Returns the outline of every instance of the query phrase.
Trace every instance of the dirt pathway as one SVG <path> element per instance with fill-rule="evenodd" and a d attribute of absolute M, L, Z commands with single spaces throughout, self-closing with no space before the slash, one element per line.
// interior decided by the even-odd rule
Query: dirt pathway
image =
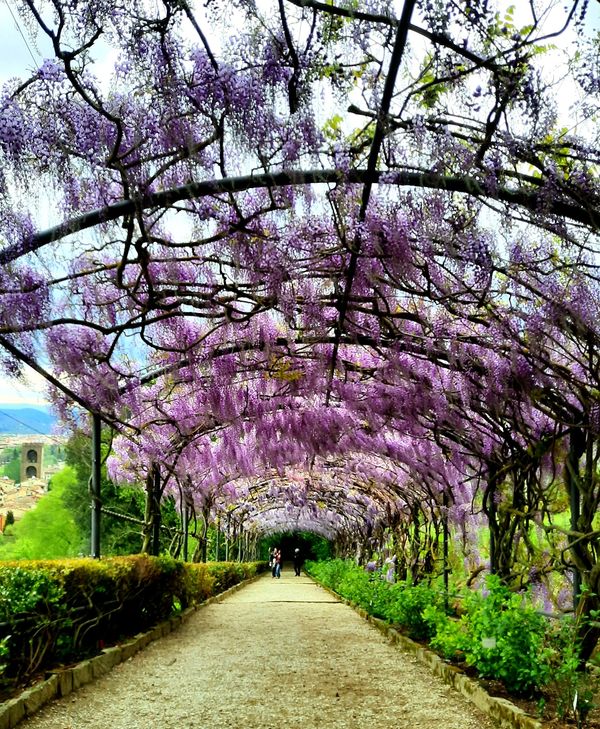
<path fill-rule="evenodd" d="M 489 729 L 493 724 L 458 694 L 438 680 L 412 658 L 389 644 L 379 632 L 305 576 L 295 578 L 291 570 L 285 570 L 280 581 L 267 575 L 224 600 L 199 610 L 179 629 L 151 645 L 105 677 L 52 704 L 21 725 L 25 729 L 183 729 L 191 728 L 268 729 Z"/>

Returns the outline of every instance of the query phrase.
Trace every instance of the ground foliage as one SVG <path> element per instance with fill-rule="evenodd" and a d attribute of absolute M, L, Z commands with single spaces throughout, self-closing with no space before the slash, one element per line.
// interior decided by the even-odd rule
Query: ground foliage
<path fill-rule="evenodd" d="M 13 524 L 7 524 L 0 538 L 0 560 L 29 559 L 52 559 L 79 556 L 83 548 L 82 536 L 72 511 L 65 506 L 64 499 L 66 493 L 76 485 L 76 476 L 72 468 L 68 467 L 52 477 L 52 489 L 41 498 L 34 508 L 28 511 L 16 523 L 13 516 Z"/>
<path fill-rule="evenodd" d="M 2 475 L 16 482 L 20 482 L 20 452 L 16 449 L 5 449 L 2 454 L 6 461 L 2 467 Z"/>
<path fill-rule="evenodd" d="M 245 536 L 306 529 L 335 541 L 339 552 L 365 558 L 373 548 L 390 542 L 412 575 L 431 571 L 441 534 L 451 531 L 473 561 L 472 536 L 479 518 L 490 530 L 490 557 L 471 567 L 489 569 L 511 586 L 545 588 L 548 574 L 575 573 L 587 587 L 579 610 L 590 617 L 600 606 L 600 552 L 594 518 L 600 495 L 597 467 L 600 424 L 598 337 L 598 138 L 599 48 L 586 2 L 527 2 L 511 8 L 491 0 L 334 3 L 299 0 L 212 2 L 119 0 L 89 4 L 56 0 L 16 0 L 22 22 L 48 57 L 28 75 L 5 83 L 0 99 L 0 263 L 0 335 L 5 370 L 17 377 L 24 362 L 44 371 L 63 419 L 81 421 L 75 405 L 96 412 L 117 431 L 107 469 L 114 482 L 146 483 L 155 500 L 170 495 L 203 536 L 211 523 L 239 545 Z M 579 640 L 582 661 L 590 656 L 600 634 L 590 622 Z M 556 517 L 570 504 L 572 522 L 567 528 Z M 38 213 L 40 196 L 51 212 L 45 222 Z"/>
<path fill-rule="evenodd" d="M 141 484 L 119 486 L 107 477 L 105 461 L 110 449 L 110 431 L 104 434 L 102 449 L 103 460 L 100 485 L 101 503 L 103 510 L 101 532 L 101 554 L 111 556 L 130 554 L 140 552 L 143 544 L 143 525 L 145 506 L 145 495 Z M 90 500 L 91 446 L 89 435 L 81 430 L 75 430 L 66 444 L 66 462 L 73 469 L 75 476 L 60 494 L 65 507 L 74 520 L 79 531 L 79 544 L 78 553 L 84 555 L 88 554 L 91 534 Z M 168 552 L 175 531 L 179 530 L 181 525 L 172 500 L 165 499 L 161 506 L 161 520 L 163 527 L 159 548 L 161 553 Z M 35 558 L 51 556 L 40 554 L 29 556 Z M 65 554 L 52 556 L 68 556 Z"/>
<path fill-rule="evenodd" d="M 439 581 L 415 586 L 407 582 L 389 583 L 380 571 L 372 572 L 340 559 L 306 564 L 306 570 L 319 581 L 373 616 L 386 620 L 415 640 L 426 642 L 444 658 L 480 678 L 490 680 L 483 684 L 494 692 L 498 692 L 497 684 L 501 684 L 509 697 L 518 700 L 529 699 L 524 708 L 530 713 L 543 715 L 547 719 L 558 719 L 584 722 L 590 711 L 597 706 L 598 681 L 579 671 L 576 643 L 576 632 L 572 618 L 565 616 L 562 621 L 550 620 L 539 614 L 532 605 L 531 596 L 513 593 L 493 575 L 489 576 L 483 589 L 453 596 L 449 610 L 446 606 Z"/>
<path fill-rule="evenodd" d="M 103 647 L 125 640 L 165 619 L 189 605 L 197 604 L 264 569 L 265 563 L 233 563 L 185 564 L 167 557 L 154 558 L 146 555 L 105 559 L 101 561 L 91 559 L 3 562 L 0 568 L 0 679 L 2 687 L 7 690 L 26 681 L 41 671 L 99 652 Z"/>

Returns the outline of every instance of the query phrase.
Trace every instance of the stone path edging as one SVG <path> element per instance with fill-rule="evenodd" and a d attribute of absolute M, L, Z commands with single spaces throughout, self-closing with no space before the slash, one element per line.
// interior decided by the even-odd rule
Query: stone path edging
<path fill-rule="evenodd" d="M 131 639 L 116 646 L 104 649 L 99 655 L 82 661 L 71 667 L 52 672 L 49 678 L 25 690 L 18 696 L 0 704 L 0 729 L 12 729 L 23 719 L 33 714 L 53 699 L 67 696 L 82 686 L 106 674 L 119 664 L 129 659 L 152 642 L 166 635 L 176 629 L 199 609 L 224 599 L 238 590 L 264 575 L 259 573 L 196 605 L 189 607 L 179 614 L 166 620 L 147 631 L 136 635 Z"/>
<path fill-rule="evenodd" d="M 347 605 L 357 612 L 360 616 L 372 624 L 394 644 L 398 645 L 401 649 L 413 655 L 422 663 L 428 666 L 432 673 L 454 688 L 492 719 L 503 729 L 543 729 L 543 724 L 506 699 L 490 696 L 478 683 L 462 673 L 458 668 L 447 663 L 439 656 L 418 643 L 403 635 L 384 621 L 369 615 L 367 611 L 343 597 L 311 576 L 320 586 L 341 602 Z"/>

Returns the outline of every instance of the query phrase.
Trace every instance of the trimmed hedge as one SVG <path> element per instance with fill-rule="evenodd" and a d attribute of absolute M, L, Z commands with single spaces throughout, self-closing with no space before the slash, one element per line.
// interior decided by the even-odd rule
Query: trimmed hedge
<path fill-rule="evenodd" d="M 191 605 L 197 604 L 264 570 L 266 563 L 184 563 L 171 558 L 136 555 L 98 560 L 84 559 L 6 562 L 0 563 L 0 674 L 5 686 L 21 682 L 33 674 L 51 666 L 72 662 L 95 653 L 106 646 L 133 636 Z"/>
<path fill-rule="evenodd" d="M 369 613 L 394 625 L 415 640 L 426 641 L 447 660 L 463 662 L 475 668 L 480 677 L 501 680 L 512 695 L 530 696 L 537 693 L 559 675 L 562 683 L 555 689 L 560 693 L 567 692 L 572 703 L 570 683 L 573 679 L 573 665 L 564 649 L 564 633 L 569 627 L 568 619 L 553 628 L 528 602 L 525 595 L 512 593 L 496 576 L 488 575 L 485 592 L 467 592 L 463 597 L 461 618 L 457 619 L 446 614 L 442 594 L 429 584 L 412 585 L 408 582 L 388 584 L 379 573 L 369 573 L 352 562 L 337 559 L 319 563 L 307 562 L 305 567 L 308 573 L 324 585 Z"/>

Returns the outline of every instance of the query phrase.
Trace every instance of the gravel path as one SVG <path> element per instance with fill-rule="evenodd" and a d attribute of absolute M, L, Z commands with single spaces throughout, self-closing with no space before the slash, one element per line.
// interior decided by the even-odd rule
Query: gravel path
<path fill-rule="evenodd" d="M 222 601 L 199 610 L 179 629 L 151 645 L 101 679 L 52 704 L 21 725 L 24 729 L 185 729 L 190 728 L 273 729 L 491 729 L 492 723 L 466 700 L 429 673 L 427 669 L 395 647 L 350 608 L 342 604 L 305 576 L 296 577 L 287 569 L 277 581 L 268 574 Z"/>

